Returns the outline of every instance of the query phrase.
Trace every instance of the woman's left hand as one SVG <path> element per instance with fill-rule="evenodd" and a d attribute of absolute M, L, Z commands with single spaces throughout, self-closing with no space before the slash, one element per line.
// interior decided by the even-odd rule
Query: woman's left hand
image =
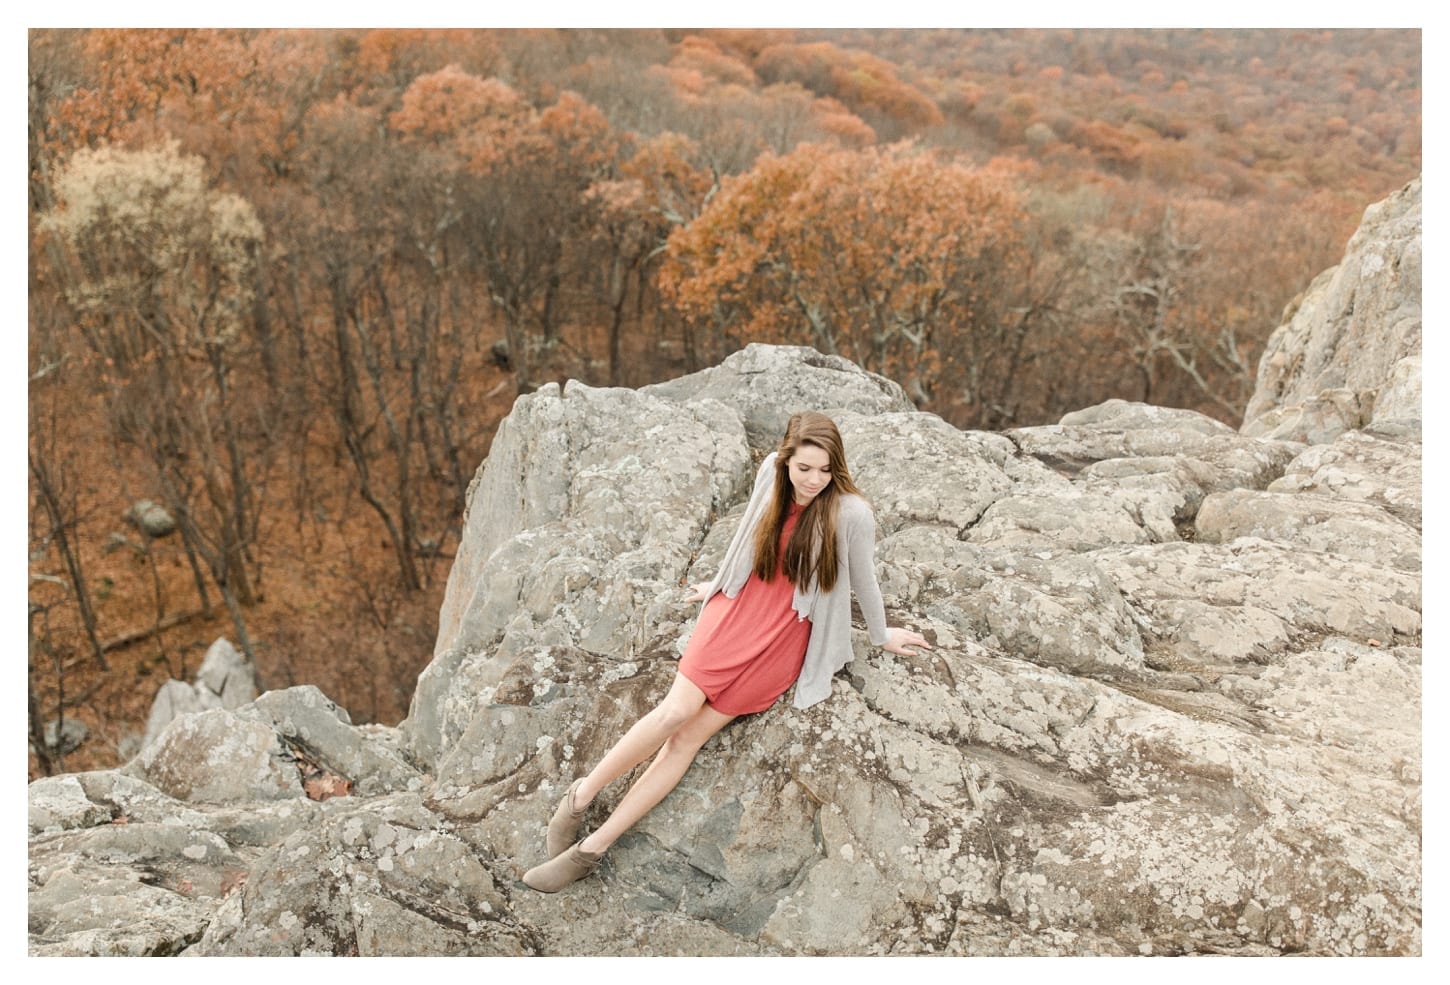
<path fill-rule="evenodd" d="M 887 641 L 882 644 L 882 649 L 900 655 L 915 656 L 917 651 L 909 648 L 915 646 L 930 651 L 931 647 L 923 636 L 913 631 L 898 627 L 890 627 L 887 633 Z"/>

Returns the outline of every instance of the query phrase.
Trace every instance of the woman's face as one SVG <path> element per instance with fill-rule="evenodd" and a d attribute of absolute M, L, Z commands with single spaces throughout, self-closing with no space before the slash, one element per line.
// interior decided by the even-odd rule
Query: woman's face
<path fill-rule="evenodd" d="M 832 480 L 829 455 L 825 450 L 813 445 L 800 445 L 787 463 L 788 474 L 793 489 L 795 502 L 800 505 L 808 505 Z"/>

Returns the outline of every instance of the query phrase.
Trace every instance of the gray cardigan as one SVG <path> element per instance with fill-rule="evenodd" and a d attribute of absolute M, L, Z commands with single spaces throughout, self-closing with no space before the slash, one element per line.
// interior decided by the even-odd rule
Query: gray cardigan
<path fill-rule="evenodd" d="M 837 529 L 839 567 L 836 584 L 830 592 L 822 593 L 813 579 L 807 592 L 795 588 L 793 606 L 799 618 L 810 618 L 812 626 L 802 669 L 795 686 L 794 707 L 805 709 L 829 696 L 832 676 L 852 658 L 851 631 L 851 597 L 853 590 L 865 618 L 871 642 L 879 647 L 888 640 L 883 601 L 874 572 L 875 520 L 869 504 L 857 495 L 840 496 Z M 760 467 L 747 508 L 735 532 L 718 573 L 705 590 L 705 603 L 719 590 L 734 599 L 748 579 L 753 567 L 753 534 L 762 519 L 772 493 L 777 452 L 770 453 Z"/>

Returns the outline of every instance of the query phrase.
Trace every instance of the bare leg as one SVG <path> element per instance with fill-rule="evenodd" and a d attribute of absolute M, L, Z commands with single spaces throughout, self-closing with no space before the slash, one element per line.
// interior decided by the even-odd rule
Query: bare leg
<path fill-rule="evenodd" d="M 698 711 L 705 706 L 706 696 L 697 686 L 682 674 L 677 673 L 670 690 L 657 706 L 637 721 L 582 781 L 574 796 L 574 807 L 581 809 L 592 801 L 600 790 L 657 752 L 667 739 L 693 718 Z"/>
<path fill-rule="evenodd" d="M 631 787 L 619 804 L 602 825 L 578 844 L 581 850 L 592 853 L 601 853 L 667 795 L 678 783 L 705 742 L 736 716 L 724 714 L 707 705 L 702 705 L 692 718 L 665 739 L 657 757 Z"/>

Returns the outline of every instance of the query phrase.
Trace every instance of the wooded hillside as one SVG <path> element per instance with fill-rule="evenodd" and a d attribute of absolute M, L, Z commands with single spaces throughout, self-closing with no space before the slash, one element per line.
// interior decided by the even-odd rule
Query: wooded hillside
<path fill-rule="evenodd" d="M 1313 30 L 552 31 L 46 30 L 29 34 L 30 772 L 109 766 L 128 756 L 160 681 L 190 678 L 206 645 L 225 634 L 254 657 L 264 688 L 315 682 L 360 721 L 399 721 L 427 658 L 468 483 L 514 398 L 554 379 L 632 387 L 694 371 L 755 340 L 810 345 L 899 380 L 918 405 L 965 429 L 1037 424 L 1112 397 L 1197 409 L 1238 425 L 1266 337 L 1311 278 L 1337 261 L 1364 208 L 1420 172 L 1421 52 L 1419 31 Z M 149 534 L 123 517 L 141 499 L 166 509 L 175 531 Z M 60 718 L 82 721 L 91 737 L 69 754 L 43 736 Z"/>

